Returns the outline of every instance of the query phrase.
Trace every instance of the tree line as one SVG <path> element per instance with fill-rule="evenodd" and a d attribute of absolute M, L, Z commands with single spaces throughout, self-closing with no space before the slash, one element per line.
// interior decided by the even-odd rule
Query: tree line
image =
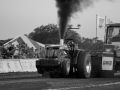
<path fill-rule="evenodd" d="M 59 44 L 60 39 L 59 36 L 59 27 L 58 29 L 57 25 L 51 24 L 47 24 L 49 25 L 43 25 L 34 29 L 35 30 L 28 35 L 31 39 L 32 39 L 41 43 L 46 44 Z M 65 42 L 69 39 L 71 39 L 76 43 L 77 43 L 79 48 L 91 51 L 96 50 L 101 50 L 99 51 L 103 50 L 104 46 L 104 45 L 103 41 L 94 39 L 85 38 L 80 36 L 77 32 L 70 29 L 68 28 L 71 28 L 71 25 L 69 25 L 67 30 L 66 31 L 64 36 Z"/>
<path fill-rule="evenodd" d="M 59 44 L 60 39 L 59 34 L 60 36 L 59 31 L 59 29 L 57 25 L 53 24 L 49 24 L 47 25 L 42 25 L 39 27 L 35 28 L 32 32 L 28 34 L 28 37 L 38 42 L 45 44 Z M 103 50 L 104 45 L 103 41 L 97 40 L 97 41 L 94 39 L 85 38 L 80 36 L 76 31 L 69 29 L 70 27 L 71 29 L 71 25 L 69 25 L 67 30 L 66 31 L 64 35 L 65 43 L 68 39 L 72 39 L 75 43 L 77 43 L 79 48 L 88 50 L 92 51 L 93 50 Z M 12 39 L 8 39 L 6 40 L 0 40 L 0 46 L 2 46 L 2 45 Z"/>

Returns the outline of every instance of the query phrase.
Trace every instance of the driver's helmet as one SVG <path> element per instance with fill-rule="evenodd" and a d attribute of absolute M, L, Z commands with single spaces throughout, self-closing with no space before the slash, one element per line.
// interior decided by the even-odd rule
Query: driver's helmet
<path fill-rule="evenodd" d="M 69 41 L 67 44 L 69 50 L 74 50 L 75 46 L 75 43 L 73 41 Z"/>

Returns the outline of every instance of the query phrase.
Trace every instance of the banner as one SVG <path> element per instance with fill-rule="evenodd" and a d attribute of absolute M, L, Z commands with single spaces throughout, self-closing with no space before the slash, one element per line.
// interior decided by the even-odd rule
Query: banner
<path fill-rule="evenodd" d="M 7 61 L 0 60 L 0 73 L 7 73 L 8 72 Z"/>
<path fill-rule="evenodd" d="M 25 59 L 20 59 L 20 62 L 23 72 L 36 72 L 37 71 L 35 63 L 37 59 L 29 59 L 23 60 Z"/>
<path fill-rule="evenodd" d="M 34 59 L 0 59 L 0 73 L 4 73 L 13 72 L 37 72 L 36 66 L 35 63 L 37 59 L 38 58 Z"/>

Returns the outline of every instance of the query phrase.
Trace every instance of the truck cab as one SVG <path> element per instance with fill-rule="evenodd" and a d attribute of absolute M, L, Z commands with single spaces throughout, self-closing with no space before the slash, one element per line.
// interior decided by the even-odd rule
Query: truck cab
<path fill-rule="evenodd" d="M 106 26 L 106 30 L 105 43 L 107 44 L 111 44 L 116 46 L 120 46 L 120 23 L 116 23 L 112 24 L 107 24 Z"/>
<path fill-rule="evenodd" d="M 105 41 L 104 50 L 102 54 L 102 67 L 101 65 L 102 69 L 101 67 L 102 71 L 102 75 L 106 77 L 113 77 L 116 72 L 120 71 L 120 23 L 115 23 L 111 24 L 107 24 L 106 26 L 105 33 L 106 31 L 105 35 L 106 33 L 105 37 Z"/>

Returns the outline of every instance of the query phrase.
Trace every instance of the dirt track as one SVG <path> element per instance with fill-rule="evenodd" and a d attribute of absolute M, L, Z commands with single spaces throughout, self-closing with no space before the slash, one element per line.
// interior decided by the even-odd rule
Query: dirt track
<path fill-rule="evenodd" d="M 4 78 L 1 78 L 2 75 L 0 75 L 0 90 L 119 90 L 120 86 L 120 78 L 117 77 L 113 78 L 94 78 L 88 79 L 72 78 L 53 78 L 55 79 L 49 78 L 41 78 L 41 76 L 39 74 L 35 73 L 18 73 L 14 74 L 8 74 L 10 75 L 6 74 L 7 75 L 3 74 Z"/>

